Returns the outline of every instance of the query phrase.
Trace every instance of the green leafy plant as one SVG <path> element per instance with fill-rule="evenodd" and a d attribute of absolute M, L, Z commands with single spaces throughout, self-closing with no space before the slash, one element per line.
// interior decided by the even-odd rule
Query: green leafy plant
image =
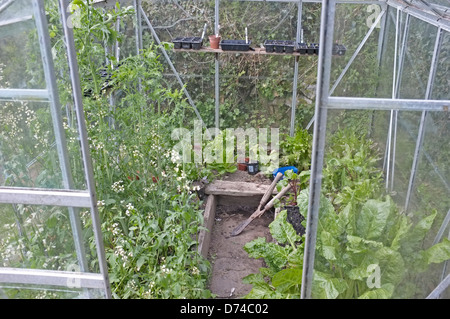
<path fill-rule="evenodd" d="M 440 263 L 450 258 L 450 241 L 445 239 L 440 243 L 427 248 L 423 247 L 423 241 L 431 226 L 437 213 L 431 214 L 414 225 L 408 216 L 400 213 L 390 197 L 386 196 L 383 200 L 370 199 L 361 205 L 350 203 L 340 214 L 336 214 L 332 205 L 326 198 L 322 198 L 319 216 L 320 222 L 318 226 L 314 284 L 313 285 L 313 297 L 320 298 L 411 298 L 416 292 L 411 284 L 412 279 L 418 276 L 423 272 L 433 263 Z M 304 190 L 299 197 L 299 204 L 302 214 L 307 214 L 308 191 Z M 379 270 L 378 282 L 371 282 L 372 278 L 377 275 L 374 270 Z"/>
<path fill-rule="evenodd" d="M 300 298 L 300 291 L 302 274 L 303 252 L 303 240 L 286 220 L 287 214 L 287 210 L 282 210 L 275 220 L 269 226 L 272 237 L 278 242 L 266 242 L 265 238 L 261 237 L 246 244 L 244 248 L 251 258 L 263 258 L 267 267 L 260 268 L 260 273 L 256 274 L 250 274 L 243 279 L 243 282 L 253 285 L 252 289 L 246 298 Z"/>
<path fill-rule="evenodd" d="M 329 145 L 327 148 L 327 154 L 323 171 L 323 189 L 337 209 L 344 207 L 351 202 L 364 202 L 368 199 L 375 198 L 381 194 L 382 172 L 379 167 L 379 158 L 377 151 L 373 142 L 360 134 L 349 129 L 336 131 L 331 137 Z"/>
<path fill-rule="evenodd" d="M 290 136 L 286 135 L 284 137 L 280 142 L 280 166 L 292 166 L 296 167 L 300 171 L 309 170 L 310 166 L 311 159 L 312 145 L 312 136 L 307 130 L 298 128 L 294 136 Z"/>

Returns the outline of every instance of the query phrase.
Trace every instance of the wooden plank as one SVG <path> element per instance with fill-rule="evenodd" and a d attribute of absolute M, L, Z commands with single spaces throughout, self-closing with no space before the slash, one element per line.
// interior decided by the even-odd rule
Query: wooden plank
<path fill-rule="evenodd" d="M 204 220 L 203 225 L 206 229 L 200 230 L 198 240 L 199 244 L 198 249 L 198 253 L 202 255 L 205 259 L 207 256 L 211 240 L 211 234 L 213 227 L 215 217 L 217 202 L 217 197 L 213 195 L 208 195 L 207 201 L 204 213 Z"/>
<path fill-rule="evenodd" d="M 298 52 L 294 51 L 293 53 L 282 53 L 270 52 L 266 52 L 265 48 L 253 48 L 253 50 L 243 51 L 231 51 L 227 50 L 225 51 L 221 49 L 213 49 L 209 47 L 201 47 L 203 48 L 197 50 L 191 49 L 174 49 L 175 52 L 191 52 L 196 53 L 200 52 L 205 53 L 232 53 L 230 54 L 237 53 L 249 54 L 258 55 L 268 55 L 289 56 L 298 56 L 302 55 L 307 56 L 313 56 L 315 55 L 301 54 Z"/>
<path fill-rule="evenodd" d="M 263 195 L 269 189 L 270 185 L 259 184 L 246 182 L 224 181 L 220 180 L 216 180 L 207 186 L 205 190 L 205 194 L 212 195 L 222 195 L 243 197 Z M 275 188 L 272 194 L 276 194 L 277 190 Z"/>

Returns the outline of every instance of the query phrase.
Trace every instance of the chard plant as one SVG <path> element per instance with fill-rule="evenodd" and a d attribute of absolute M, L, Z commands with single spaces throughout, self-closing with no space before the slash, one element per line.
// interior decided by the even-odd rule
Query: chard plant
<path fill-rule="evenodd" d="M 436 218 L 436 211 L 430 212 L 419 220 L 401 211 L 389 196 L 382 196 L 380 191 L 382 173 L 377 167 L 378 158 L 373 142 L 350 131 L 340 131 L 332 138 L 324 172 L 323 192 L 321 194 L 316 244 L 312 297 L 332 299 L 341 298 L 407 298 L 420 297 L 424 286 L 422 276 L 434 265 L 450 260 L 450 241 L 445 238 L 439 243 L 432 245 L 427 244 L 426 238 Z M 261 268 L 259 273 L 247 276 L 243 281 L 253 285 L 252 289 L 246 298 L 296 298 L 300 296 L 302 267 L 304 248 L 304 238 L 299 237 L 286 219 L 286 212 L 282 211 L 270 227 L 272 236 L 278 243 L 266 242 L 265 238 L 259 238 L 245 245 L 244 248 L 252 258 L 263 258 L 267 267 Z M 309 189 L 303 189 L 296 198 L 300 212 L 305 219 L 302 223 L 306 227 Z"/>
<path fill-rule="evenodd" d="M 421 286 L 415 282 L 432 264 L 441 263 L 450 258 L 450 241 L 444 237 L 442 242 L 429 247 L 423 247 L 423 241 L 431 227 L 436 216 L 436 212 L 413 224 L 410 217 L 399 212 L 397 207 L 389 196 L 379 200 L 370 199 L 358 207 L 350 203 L 340 214 L 336 214 L 333 205 L 326 197 L 322 196 L 318 224 L 312 297 L 329 299 L 344 298 L 374 299 L 387 298 L 411 298 L 419 294 Z M 252 258 L 263 258 L 267 266 L 260 269 L 260 273 L 250 275 L 244 278 L 244 282 L 254 285 L 246 298 L 296 298 L 300 297 L 304 243 L 286 219 L 286 211 L 282 211 L 270 226 L 272 236 L 278 243 L 268 242 L 262 237 L 246 244 L 244 248 Z M 307 219 L 308 190 L 302 190 L 298 199 L 301 214 Z"/>

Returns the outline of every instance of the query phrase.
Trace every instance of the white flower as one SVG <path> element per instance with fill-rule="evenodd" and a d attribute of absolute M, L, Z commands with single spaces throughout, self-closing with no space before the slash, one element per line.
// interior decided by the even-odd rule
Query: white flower
<path fill-rule="evenodd" d="M 122 185 L 123 181 L 121 180 L 119 181 L 114 183 L 111 187 L 113 191 L 117 193 L 124 192 L 124 186 Z"/>

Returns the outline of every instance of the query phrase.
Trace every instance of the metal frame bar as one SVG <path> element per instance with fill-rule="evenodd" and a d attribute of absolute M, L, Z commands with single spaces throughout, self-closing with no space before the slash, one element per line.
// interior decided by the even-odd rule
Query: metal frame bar
<path fill-rule="evenodd" d="M 444 19 L 440 16 L 426 12 L 420 9 L 406 4 L 397 0 L 385 0 L 388 5 L 392 7 L 397 8 L 402 11 L 407 13 L 423 21 L 441 28 L 446 31 L 450 32 L 450 20 Z"/>
<path fill-rule="evenodd" d="M 66 9 L 69 2 L 65 0 L 60 0 L 59 8 L 64 34 L 77 118 L 79 138 L 88 189 L 87 191 L 74 190 L 64 129 L 62 125 L 62 117 L 58 91 L 50 46 L 50 42 L 43 0 L 33 1 L 34 17 L 38 36 L 47 90 L 36 90 L 2 89 L 0 95 L 15 99 L 42 99 L 49 102 L 53 126 L 63 182 L 64 189 L 48 189 L 30 188 L 0 187 L 0 203 L 57 206 L 67 207 L 69 214 L 75 248 L 81 273 L 45 270 L 5 268 L 0 268 L 0 282 L 68 286 L 69 280 L 77 280 L 81 289 L 92 288 L 103 288 L 107 297 L 111 297 L 102 236 L 98 214 L 92 166 L 90 161 L 89 148 L 83 110 L 81 104 L 81 94 L 73 35 L 73 30 L 67 26 L 68 16 Z M 79 212 L 80 207 L 91 208 L 92 225 L 97 245 L 97 252 L 101 274 L 89 273 L 87 263 L 81 231 L 81 222 Z M 86 291 L 88 297 L 90 292 Z"/>
<path fill-rule="evenodd" d="M 70 167 L 67 145 L 61 111 L 58 87 L 56 81 L 51 49 L 50 38 L 48 32 L 47 17 L 46 19 L 45 8 L 43 0 L 33 1 L 33 7 L 42 60 L 44 68 L 44 75 L 48 90 L 53 127 L 61 172 L 62 172 L 63 186 L 66 189 L 74 189 L 72 173 Z M 75 248 L 80 266 L 81 271 L 87 271 L 88 268 L 82 235 L 82 231 L 81 220 L 76 208 L 69 207 L 69 214 L 74 240 Z"/>
<path fill-rule="evenodd" d="M 450 283 L 450 274 L 446 276 L 444 280 L 442 280 L 440 284 L 425 298 L 427 299 L 438 299 L 441 293 L 443 292 L 449 287 Z"/>
<path fill-rule="evenodd" d="M 419 111 L 425 110 L 432 111 L 447 111 L 450 107 L 450 100 L 428 100 L 406 99 L 373 98 L 338 97 L 329 97 L 328 104 L 325 108 L 332 109 L 358 109 L 363 110 L 367 109 L 376 110 L 396 110 Z"/>
<path fill-rule="evenodd" d="M 302 300 L 311 298 L 316 242 L 322 180 L 322 174 L 326 134 L 327 112 L 327 106 L 329 99 L 329 91 L 334 25 L 336 5 L 335 0 L 323 0 L 322 5 L 320 41 L 322 47 L 319 51 L 318 60 L 318 73 L 316 93 L 315 117 L 316 117 L 314 128 L 310 183 L 310 189 L 308 205 L 308 213 L 304 254 L 301 295 Z"/>
<path fill-rule="evenodd" d="M 72 89 L 74 100 L 74 104 L 76 111 L 78 131 L 80 138 L 80 145 L 83 161 L 87 188 L 89 195 L 89 204 L 92 222 L 92 226 L 96 243 L 97 255 L 102 281 L 102 287 L 105 291 L 106 298 L 111 298 L 111 290 L 108 275 L 108 270 L 107 266 L 100 219 L 97 206 L 97 201 L 95 189 L 95 183 L 86 126 L 86 120 L 84 114 L 82 103 L 82 93 L 78 71 L 78 66 L 74 40 L 73 30 L 67 26 L 68 17 L 67 13 L 64 9 L 68 4 L 70 0 L 59 0 L 60 12 L 66 44 Z"/>
<path fill-rule="evenodd" d="M 298 80 L 299 60 L 299 56 L 295 56 L 294 69 L 293 87 L 292 98 L 291 111 L 290 132 L 290 136 L 294 136 L 295 132 L 295 121 L 297 102 L 297 94 Z M 298 0 L 297 19 L 296 42 L 297 43 L 301 42 L 302 24 L 302 15 L 303 5 L 302 0 Z"/>
<path fill-rule="evenodd" d="M 70 283 L 76 284 L 77 288 L 84 288 L 103 289 L 103 278 L 100 274 L 81 272 L 61 271 L 34 269 L 13 268 L 7 267 L 0 267 L 0 283 L 8 283 L 32 285 L 45 285 L 66 287 L 70 288 Z"/>
<path fill-rule="evenodd" d="M 49 98 L 49 93 L 47 89 L 0 89 L 0 100 L 14 101 L 15 100 L 37 100 L 48 101 L 50 97 Z"/>
<path fill-rule="evenodd" d="M 76 207 L 90 207 L 90 195 L 88 191 L 68 190 L 44 189 L 28 188 L 6 187 L 0 187 L 0 203 L 5 204 L 13 204 L 17 203 L 35 205 L 59 206 Z"/>
<path fill-rule="evenodd" d="M 215 53 L 214 57 L 215 65 L 215 119 L 215 127 L 217 131 L 220 127 L 220 72 L 220 67 L 219 54 Z M 215 0 L 215 24 L 214 29 L 215 34 L 219 33 L 220 16 L 219 15 L 219 6 L 220 2 L 219 0 Z"/>

